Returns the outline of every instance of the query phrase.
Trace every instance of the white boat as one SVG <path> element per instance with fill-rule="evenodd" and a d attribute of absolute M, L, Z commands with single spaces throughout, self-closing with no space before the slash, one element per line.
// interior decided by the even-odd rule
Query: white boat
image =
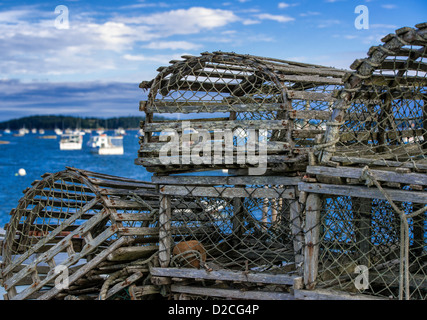
<path fill-rule="evenodd" d="M 120 135 L 125 135 L 126 133 L 125 129 L 120 127 L 116 129 L 115 130 L 115 135 L 119 136 Z"/>
<path fill-rule="evenodd" d="M 36 128 L 32 128 L 34 129 L 31 129 L 31 133 L 36 134 L 37 133 L 37 129 Z"/>
<path fill-rule="evenodd" d="M 17 134 L 13 134 L 13 136 L 20 137 L 24 136 L 25 134 L 29 133 L 28 129 L 27 129 L 24 127 L 20 129 L 19 130 Z"/>
<path fill-rule="evenodd" d="M 80 135 L 71 133 L 61 134 L 60 146 L 60 150 L 78 150 L 82 149 L 83 137 Z"/>
<path fill-rule="evenodd" d="M 91 137 L 90 142 L 89 140 L 88 144 L 91 149 L 91 152 L 101 155 L 120 155 L 124 153 L 123 142 L 123 136 L 109 136 L 106 134 L 102 134 L 95 136 Z"/>
<path fill-rule="evenodd" d="M 43 129 L 39 129 L 39 134 L 43 135 L 44 133 L 45 135 L 45 130 Z"/>
<path fill-rule="evenodd" d="M 55 128 L 54 131 L 56 135 L 62 135 L 63 133 L 63 131 L 61 129 L 57 128 Z"/>
<path fill-rule="evenodd" d="M 11 134 L 11 130 L 7 128 L 7 129 L 4 130 L 4 133 L 7 134 Z"/>

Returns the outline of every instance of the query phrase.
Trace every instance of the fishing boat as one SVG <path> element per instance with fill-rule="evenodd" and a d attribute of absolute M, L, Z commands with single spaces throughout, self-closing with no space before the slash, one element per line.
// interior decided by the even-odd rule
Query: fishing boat
<path fill-rule="evenodd" d="M 82 149 L 83 138 L 81 135 L 72 133 L 66 133 L 61 135 L 60 146 L 60 150 L 78 150 Z"/>
<path fill-rule="evenodd" d="M 126 133 L 125 129 L 121 127 L 120 127 L 116 129 L 115 130 L 115 135 L 125 135 Z"/>
<path fill-rule="evenodd" d="M 91 152 L 101 155 L 121 155 L 124 153 L 123 142 L 123 136 L 109 136 L 103 133 L 96 136 L 91 137 L 90 142 L 89 140 L 88 144 L 91 149 Z"/>

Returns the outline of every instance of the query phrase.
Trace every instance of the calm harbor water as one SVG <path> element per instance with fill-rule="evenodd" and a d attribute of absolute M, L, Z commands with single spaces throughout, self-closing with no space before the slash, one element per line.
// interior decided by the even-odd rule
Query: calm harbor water
<path fill-rule="evenodd" d="M 129 129 L 123 139 L 124 155 L 96 155 L 91 153 L 87 143 L 91 137 L 88 133 L 83 136 L 83 148 L 79 150 L 59 150 L 59 139 L 39 139 L 40 135 L 30 133 L 20 137 L 2 133 L 0 140 L 9 142 L 9 144 L 0 144 L 0 228 L 4 228 L 5 223 L 9 222 L 11 209 L 15 208 L 19 200 L 23 195 L 22 191 L 31 186 L 32 181 L 39 179 L 46 172 L 52 173 L 63 170 L 67 166 L 141 180 L 150 181 L 152 174 L 147 172 L 144 167 L 135 165 L 134 160 L 137 156 L 137 152 L 139 148 L 137 131 Z M 21 168 L 26 169 L 26 176 L 16 175 Z M 46 131 L 45 135 L 54 135 L 54 131 Z M 113 131 L 105 131 L 110 135 Z"/>

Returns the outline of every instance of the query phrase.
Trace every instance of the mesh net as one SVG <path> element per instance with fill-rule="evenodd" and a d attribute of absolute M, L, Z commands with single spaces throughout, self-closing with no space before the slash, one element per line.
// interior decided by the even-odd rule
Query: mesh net
<path fill-rule="evenodd" d="M 136 232 L 135 229 L 146 230 L 157 225 L 158 197 L 155 186 L 149 183 L 76 169 L 70 168 L 57 173 L 44 175 L 42 180 L 33 182 L 33 187 L 28 189 L 11 214 L 11 219 L 6 228 L 6 235 L 3 243 L 2 280 L 10 299 L 24 299 L 58 295 L 62 291 L 68 292 L 71 296 L 89 294 L 93 300 L 93 295 L 99 293 L 104 279 L 99 275 L 123 269 L 121 261 L 125 259 L 131 262 L 138 261 L 138 265 L 133 265 L 133 269 L 124 274 L 124 279 L 140 268 L 145 270 L 151 262 L 149 256 L 157 252 L 158 232 Z M 58 289 L 56 280 L 63 270 L 75 283 L 71 283 L 69 289 Z M 115 250 L 124 244 L 133 243 L 130 256 L 115 254 Z M 101 269 L 97 269 L 102 260 L 93 259 L 98 255 L 105 256 L 107 251 L 113 254 Z M 72 278 L 73 274 L 83 266 L 87 268 L 85 273 Z M 136 273 L 132 277 L 138 280 L 143 276 Z M 61 293 L 62 299 L 67 293 Z M 131 283 L 119 288 L 125 288 Z"/>
<path fill-rule="evenodd" d="M 409 231 L 408 235 L 402 234 L 402 228 L 400 216 L 396 213 L 388 201 L 377 199 L 369 199 L 346 196 L 323 196 L 320 227 L 318 288 L 332 288 L 355 293 L 362 293 L 393 299 L 403 298 L 400 291 L 408 285 L 408 298 L 425 300 L 427 296 L 426 275 L 427 240 L 426 236 L 427 228 L 425 213 L 408 219 Z M 404 241 L 403 236 L 409 240 L 409 275 L 406 281 L 402 263 L 401 252 Z M 398 206 L 408 214 L 418 210 L 422 205 L 405 202 L 395 202 Z"/>
<path fill-rule="evenodd" d="M 140 88 L 149 89 L 148 100 L 141 103 L 141 108 L 146 114 L 146 120 L 142 125 L 145 135 L 140 142 L 141 146 L 137 163 L 144 165 L 150 171 L 168 173 L 182 171 L 224 169 L 229 168 L 244 168 L 250 166 L 249 161 L 214 161 L 198 163 L 190 157 L 188 164 L 182 161 L 185 142 L 192 151 L 196 148 L 207 147 L 211 157 L 214 147 L 221 149 L 218 154 L 223 155 L 225 146 L 233 147 L 231 151 L 234 156 L 240 151 L 239 146 L 243 146 L 243 153 L 248 154 L 248 142 L 254 134 L 255 153 L 260 153 L 260 144 L 265 140 L 266 146 L 267 160 L 269 167 L 277 167 L 296 158 L 300 160 L 305 159 L 301 154 L 301 148 L 313 146 L 319 134 L 323 133 L 331 111 L 331 103 L 335 100 L 334 93 L 342 87 L 341 78 L 345 74 L 342 70 L 275 59 L 231 53 L 216 52 L 203 54 L 199 57 L 185 56 L 183 61 L 171 61 L 172 66 L 160 68 L 158 76 L 150 82 L 142 82 Z M 177 141 L 169 152 L 180 159 L 168 166 L 161 162 L 159 155 L 165 142 Z M 162 120 L 157 116 L 170 116 L 174 119 Z M 227 141 L 226 134 L 232 134 L 232 138 Z M 183 124 L 184 119 L 189 125 Z"/>
<path fill-rule="evenodd" d="M 426 90 L 427 80 L 426 75 L 427 69 L 426 59 L 427 55 L 425 29 L 402 28 L 384 38 L 382 46 L 372 47 L 368 54 L 369 58 L 356 60 L 351 67 L 355 72 L 347 75 L 345 82 L 345 94 L 341 95 L 342 99 L 334 106 L 337 114 L 342 114 L 339 110 L 346 110 L 347 117 L 343 119 L 335 118 L 331 125 L 341 125 L 336 137 L 331 137 L 330 141 L 334 139 L 338 140 L 334 153 L 338 160 L 349 162 L 358 162 L 358 158 L 368 159 L 365 163 L 373 162 L 378 160 L 414 164 L 421 170 L 425 170 L 425 156 L 427 148 L 427 107 Z"/>
<path fill-rule="evenodd" d="M 48 250 L 51 247 L 58 241 L 66 236 L 79 225 L 93 215 L 99 213 L 102 208 L 98 205 L 88 205 L 90 201 L 95 199 L 95 192 L 79 180 L 77 176 L 71 173 L 61 172 L 53 175 L 49 175 L 39 182 L 35 182 L 34 186 L 26 192 L 25 196 L 19 200 L 17 208 L 12 211 L 10 223 L 7 226 L 7 232 L 3 251 L 4 263 L 9 263 L 20 257 L 20 255 L 30 250 L 35 244 L 44 239 L 46 240 L 35 254 Z M 64 224 L 69 218 L 69 223 L 52 239 L 48 240 L 46 236 L 55 229 Z M 81 246 L 81 237 L 73 239 L 77 248 Z M 72 219 L 76 214 L 80 215 L 78 219 Z M 89 209 L 84 209 L 87 204 Z"/>
<path fill-rule="evenodd" d="M 295 216 L 291 209 L 296 201 L 291 197 L 294 191 L 283 186 L 248 185 L 235 187 L 225 186 L 194 187 L 182 186 L 163 187 L 163 193 L 169 193 L 172 208 L 169 220 L 162 220 L 169 231 L 163 236 L 171 240 L 164 243 L 170 244 L 165 249 L 172 254 L 170 258 L 170 265 L 174 267 L 184 267 L 231 270 L 258 272 L 280 272 L 280 268 L 296 270 L 295 257 L 301 255 L 302 244 L 298 241 L 301 234 L 299 217 Z"/>

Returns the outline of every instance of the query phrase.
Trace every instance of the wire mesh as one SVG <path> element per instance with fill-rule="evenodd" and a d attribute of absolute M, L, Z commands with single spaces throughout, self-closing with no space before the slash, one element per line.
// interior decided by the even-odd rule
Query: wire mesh
<path fill-rule="evenodd" d="M 427 55 L 426 48 L 427 40 L 425 34 L 425 25 L 421 23 L 417 29 L 405 27 L 383 38 L 383 45 L 373 47 L 369 50 L 367 58 L 355 60 L 351 67 L 356 72 L 347 74 L 345 78 L 345 87 L 338 101 L 334 104 L 335 116 L 329 124 L 330 135 L 327 134 L 325 148 L 342 161 L 349 162 L 360 162 L 360 158 L 367 159 L 364 163 L 374 163 L 375 161 L 407 163 L 413 164 L 420 170 L 424 170 L 427 145 L 427 104 L 426 95 L 427 75 L 426 60 Z M 339 126 L 339 130 L 335 131 L 331 126 Z M 340 116 L 346 114 L 345 119 Z"/>
<path fill-rule="evenodd" d="M 73 278 L 78 284 L 73 283 L 69 292 L 93 295 L 98 290 L 103 279 L 98 275 L 107 272 L 100 270 L 94 271 L 102 260 L 94 259 L 98 254 L 103 255 L 110 250 L 114 255 L 116 249 L 125 244 L 133 243 L 134 248 L 143 247 L 138 253 L 115 261 L 113 255 L 105 267 L 113 270 L 122 259 L 137 260 L 142 264 L 133 267 L 146 268 L 139 260 L 157 251 L 156 243 L 158 239 L 153 232 L 142 234 L 131 230 L 155 227 L 158 209 L 158 194 L 154 185 L 145 182 L 71 168 L 52 174 L 45 174 L 42 180 L 35 181 L 18 203 L 16 209 L 12 210 L 10 221 L 6 227 L 6 235 L 3 242 L 2 263 L 2 282 L 8 293 L 10 299 L 26 299 L 32 297 L 54 296 L 69 289 L 58 289 L 56 279 L 59 274 L 57 267 L 66 270 L 68 277 L 84 266 L 88 271 Z M 32 275 L 28 280 L 22 270 Z M 130 233 L 122 236 L 118 231 Z M 89 283 L 93 287 L 86 288 Z M 83 289 L 78 285 L 83 283 Z M 62 298 L 67 294 L 61 293 Z"/>
<path fill-rule="evenodd" d="M 297 63 L 283 60 L 231 53 L 216 52 L 203 53 L 200 57 L 183 56 L 184 60 L 172 61 L 170 67 L 160 67 L 158 76 L 150 82 L 142 82 L 140 87 L 149 90 L 147 101 L 142 102 L 141 108 L 146 114 L 146 120 L 142 124 L 145 135 L 140 142 L 139 158 L 136 163 L 146 166 L 149 171 L 170 173 L 174 171 L 208 170 L 249 167 L 251 163 L 234 159 L 230 162 L 212 161 L 200 163 L 190 157 L 188 163 L 184 161 L 184 148 L 194 149 L 204 147 L 203 152 L 210 154 L 208 161 L 212 157 L 214 148 L 222 147 L 217 155 L 224 156 L 224 148 L 233 146 L 232 151 L 233 155 L 243 150 L 245 154 L 249 154 L 248 143 L 252 134 L 250 130 L 256 130 L 254 142 L 257 154 L 261 152 L 261 143 L 266 140 L 267 161 L 270 167 L 277 167 L 287 160 L 301 157 L 300 148 L 313 146 L 318 135 L 324 132 L 326 121 L 330 115 L 332 102 L 336 91 L 342 87 L 341 78 L 345 71 L 321 66 Z M 162 147 L 169 141 L 178 141 L 171 148 L 171 152 L 180 159 L 168 166 L 158 159 Z M 159 116 L 169 116 L 174 113 L 173 119 L 161 120 Z M 229 140 L 225 137 L 229 132 L 234 136 Z M 239 149 L 243 145 L 247 148 Z"/>
<path fill-rule="evenodd" d="M 427 250 L 427 226 L 425 213 L 412 218 L 408 218 L 409 230 L 408 236 L 402 234 L 402 225 L 400 217 L 386 200 L 359 198 L 347 196 L 324 196 L 322 202 L 320 229 L 318 287 L 323 288 L 332 288 L 355 293 L 360 293 L 395 299 L 403 298 L 400 293 L 407 284 L 405 278 L 401 256 L 402 245 L 404 236 L 408 237 L 410 245 L 409 250 L 409 291 L 408 298 L 415 300 L 425 300 L 427 296 L 427 270 L 426 266 Z M 405 202 L 395 202 L 407 215 L 419 209 L 421 205 Z"/>
<path fill-rule="evenodd" d="M 7 231 L 3 251 L 3 263 L 7 264 L 20 257 L 20 255 L 30 250 L 35 244 L 44 239 L 47 241 L 34 254 L 46 251 L 61 239 L 66 236 L 79 225 L 95 214 L 99 213 L 102 207 L 88 204 L 96 197 L 95 190 L 90 188 L 79 180 L 77 175 L 71 173 L 61 172 L 46 177 L 26 192 L 23 198 L 19 199 L 18 206 L 11 212 L 11 219 L 9 223 L 6 227 Z M 69 219 L 69 223 L 53 239 L 47 240 L 47 235 L 60 226 Z M 77 244 L 83 239 L 74 238 L 76 249 L 82 245 Z M 78 214 L 77 220 L 72 218 Z"/>
<path fill-rule="evenodd" d="M 282 186 L 249 185 L 236 187 L 224 186 L 194 187 L 182 186 L 173 186 L 174 192 L 171 192 L 171 212 L 169 220 L 165 221 L 169 232 L 164 236 L 170 238 L 169 249 L 171 253 L 170 266 L 179 267 L 205 268 L 209 270 L 235 270 L 257 272 L 264 272 L 277 271 L 286 266 L 292 265 L 296 270 L 295 256 L 301 254 L 300 247 L 294 247 L 294 242 L 301 233 L 291 228 L 293 216 L 290 214 L 292 202 L 297 201 L 289 198 L 289 189 Z M 179 196 L 175 195 L 178 190 Z"/>

